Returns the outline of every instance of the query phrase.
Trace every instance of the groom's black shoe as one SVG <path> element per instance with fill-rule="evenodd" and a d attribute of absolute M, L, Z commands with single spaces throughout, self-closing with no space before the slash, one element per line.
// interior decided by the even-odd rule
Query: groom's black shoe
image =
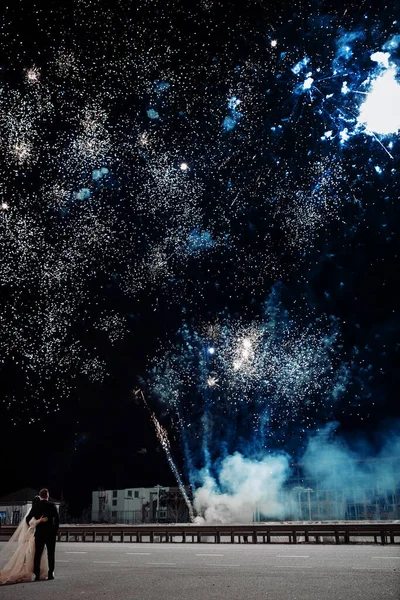
<path fill-rule="evenodd" d="M 50 580 L 54 580 L 54 574 L 50 573 L 48 574 L 48 578 L 46 579 Z"/>

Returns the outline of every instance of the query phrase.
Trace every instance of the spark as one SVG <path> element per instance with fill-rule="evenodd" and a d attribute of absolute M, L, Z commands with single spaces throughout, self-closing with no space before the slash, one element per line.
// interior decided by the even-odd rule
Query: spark
<path fill-rule="evenodd" d="M 40 72 L 36 67 L 32 67 L 32 68 L 26 70 L 26 76 L 29 83 L 36 83 L 39 81 L 40 77 Z"/>
<path fill-rule="evenodd" d="M 310 76 L 306 78 L 303 84 L 303 89 L 306 90 L 310 89 L 311 88 L 313 83 L 314 83 L 314 79 Z"/>
<path fill-rule="evenodd" d="M 22 163 L 27 160 L 30 156 L 32 151 L 31 148 L 30 144 L 27 142 L 22 141 L 15 144 L 13 149 L 14 153 L 18 160 L 18 162 Z"/>

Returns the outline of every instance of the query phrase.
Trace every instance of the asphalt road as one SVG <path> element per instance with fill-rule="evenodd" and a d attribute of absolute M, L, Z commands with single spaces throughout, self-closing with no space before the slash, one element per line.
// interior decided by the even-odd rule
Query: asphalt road
<path fill-rule="evenodd" d="M 56 553 L 56 580 L 4 586 L 0 588 L 1 600 L 35 599 L 46 600 L 115 600 L 330 600 L 387 600 L 400 598 L 400 546 L 360 545 L 337 545 L 275 544 L 268 545 L 234 544 L 191 544 L 58 543 Z"/>

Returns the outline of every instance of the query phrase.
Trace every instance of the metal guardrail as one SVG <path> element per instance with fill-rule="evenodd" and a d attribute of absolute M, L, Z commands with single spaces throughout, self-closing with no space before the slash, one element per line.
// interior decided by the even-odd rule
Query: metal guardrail
<path fill-rule="evenodd" d="M 377 521 L 373 522 L 332 523 L 326 522 L 312 523 L 308 522 L 266 523 L 211 525 L 183 524 L 109 525 L 96 524 L 86 525 L 61 525 L 58 534 L 58 541 L 75 542 L 105 542 L 175 542 L 178 537 L 180 542 L 200 542 L 212 539 L 216 543 L 226 542 L 231 543 L 271 543 L 273 538 L 287 537 L 289 543 L 296 543 L 300 541 L 307 543 L 313 541 L 317 543 L 334 540 L 336 544 L 353 542 L 355 538 L 366 538 L 382 544 L 393 543 L 400 543 L 400 522 L 387 522 Z M 0 528 L 0 536 L 11 536 L 16 526 L 4 526 Z"/>

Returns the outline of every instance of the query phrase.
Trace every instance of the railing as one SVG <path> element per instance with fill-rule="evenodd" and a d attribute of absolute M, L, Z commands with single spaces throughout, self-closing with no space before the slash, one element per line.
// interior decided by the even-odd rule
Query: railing
<path fill-rule="evenodd" d="M 206 525 L 188 524 L 106 525 L 95 524 L 89 525 L 61 525 L 58 534 L 58 541 L 75 542 L 81 541 L 86 542 L 166 542 L 197 542 L 212 541 L 216 543 L 271 543 L 274 538 L 288 538 L 289 543 L 303 542 L 308 543 L 312 541 L 319 543 L 335 541 L 336 544 L 353 542 L 361 538 L 383 544 L 390 543 L 400 543 L 400 522 L 376 522 L 318 523 L 309 523 L 289 522 L 285 523 Z M 1 538 L 11 536 L 16 526 L 1 526 L 0 533 Z"/>

